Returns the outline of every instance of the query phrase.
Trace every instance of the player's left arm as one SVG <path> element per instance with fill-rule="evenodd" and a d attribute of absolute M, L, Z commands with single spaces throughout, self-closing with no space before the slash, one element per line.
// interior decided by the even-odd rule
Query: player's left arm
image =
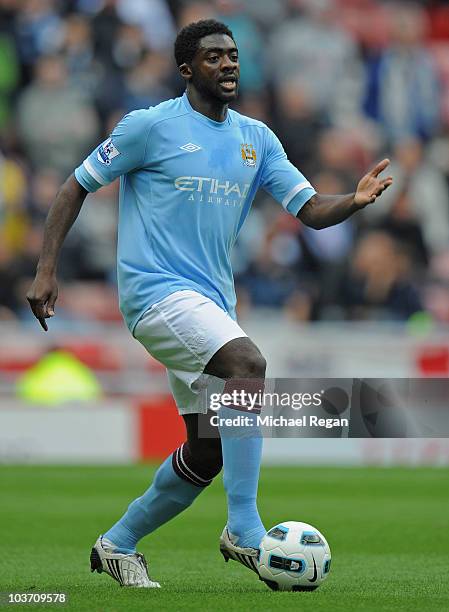
<path fill-rule="evenodd" d="M 340 223 L 349 217 L 355 212 L 374 202 L 393 182 L 392 176 L 383 179 L 379 176 L 389 165 L 389 160 L 385 159 L 380 162 L 360 180 L 354 193 L 343 195 L 323 195 L 318 193 L 302 173 L 289 161 L 280 141 L 270 129 L 266 128 L 266 143 L 261 170 L 259 185 L 269 193 L 280 203 L 288 213 L 298 218 L 305 224 L 316 229 L 320 229 Z"/>
<path fill-rule="evenodd" d="M 393 177 L 382 178 L 379 176 L 388 166 L 390 162 L 387 158 L 380 162 L 370 171 L 362 177 L 357 186 L 355 193 L 344 195 L 323 195 L 316 193 L 306 202 L 296 215 L 305 225 L 315 229 L 322 229 L 340 223 L 349 217 L 354 213 L 373 203 L 393 182 Z"/>

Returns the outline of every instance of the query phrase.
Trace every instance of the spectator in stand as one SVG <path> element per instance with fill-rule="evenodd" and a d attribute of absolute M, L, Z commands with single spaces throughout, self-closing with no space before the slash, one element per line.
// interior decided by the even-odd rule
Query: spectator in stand
<path fill-rule="evenodd" d="M 351 319 L 364 320 L 379 320 L 383 319 L 405 321 L 412 315 L 422 309 L 420 296 L 411 279 L 412 261 L 406 248 L 387 233 L 379 231 L 373 231 L 361 237 L 350 260 L 350 267 L 342 288 L 342 294 Z"/>
<path fill-rule="evenodd" d="M 424 293 L 424 301 L 426 309 L 435 321 L 442 324 L 449 324 L 449 247 L 433 257 L 430 262 L 429 269 L 429 278 Z"/>
<path fill-rule="evenodd" d="M 58 56 L 43 56 L 36 62 L 35 79 L 22 93 L 19 99 L 17 119 L 20 137 L 26 153 L 34 168 L 51 167 L 66 176 L 80 160 L 98 136 L 98 120 L 90 100 L 68 83 L 66 68 L 63 59 Z"/>
<path fill-rule="evenodd" d="M 349 130 L 338 128 L 332 128 L 320 131 L 316 143 L 316 159 L 314 171 L 321 172 L 329 170 L 339 177 L 339 179 L 344 187 L 344 192 L 348 191 L 355 179 L 357 167 L 360 162 L 360 155 L 356 140 L 352 136 Z"/>
<path fill-rule="evenodd" d="M 181 4 L 181 7 L 178 16 L 178 20 L 177 25 L 179 30 L 180 29 L 190 23 L 205 19 L 217 19 L 217 13 L 215 8 L 211 3 L 204 0 L 193 0 L 193 1 Z"/>
<path fill-rule="evenodd" d="M 430 24 L 429 33 L 431 39 L 434 40 L 449 41 L 449 6 L 445 0 L 436 1 L 430 2 L 429 11 L 428 10 Z"/>
<path fill-rule="evenodd" d="M 337 0 L 338 6 L 338 10 L 335 15 L 337 23 L 348 32 L 361 48 L 365 57 L 369 57 L 371 53 L 377 53 L 383 49 L 389 44 L 390 28 L 390 21 L 388 7 L 386 3 L 375 0 Z"/>
<path fill-rule="evenodd" d="M 408 138 L 397 142 L 391 164 L 391 171 L 395 179 L 391 191 L 385 194 L 385 199 L 379 200 L 375 206 L 367 207 L 364 211 L 365 218 L 378 224 L 381 220 L 394 231 L 405 238 L 405 234 L 409 234 L 409 241 L 412 247 L 416 240 L 417 232 L 422 234 L 427 255 L 435 254 L 449 245 L 449 191 L 447 182 L 443 173 L 427 159 L 423 145 L 417 138 Z"/>
<path fill-rule="evenodd" d="M 127 73 L 125 80 L 125 89 L 123 97 L 123 102 L 126 112 L 141 108 L 147 108 L 158 104 L 164 100 L 175 97 L 175 93 L 168 81 L 171 65 L 170 58 L 165 54 L 147 51 L 137 65 Z"/>
<path fill-rule="evenodd" d="M 0 153 L 0 241 L 11 254 L 15 254 L 20 252 L 26 232 L 28 222 L 25 203 L 26 197 L 26 176 L 23 168 L 16 160 Z"/>
<path fill-rule="evenodd" d="M 15 22 L 15 31 L 19 54 L 26 82 L 32 78 L 34 64 L 41 55 L 57 53 L 63 40 L 63 22 L 58 13 L 56 0 L 24 0 L 21 7 L 17 12 L 17 18 Z"/>
<path fill-rule="evenodd" d="M 11 105 L 13 93 L 19 84 L 20 74 L 20 66 L 17 51 L 12 33 L 1 23 L 2 17 L 0 12 L 0 133 L 6 128 L 8 123 L 11 119 Z"/>
<path fill-rule="evenodd" d="M 115 69 L 113 58 L 113 47 L 112 43 L 117 40 L 117 34 L 120 27 L 122 26 L 122 22 L 117 12 L 116 5 L 116 0 L 104 0 L 101 4 L 101 8 L 95 15 L 92 20 L 92 30 L 94 34 L 95 50 L 95 55 L 105 69 L 110 72 Z"/>
<path fill-rule="evenodd" d="M 28 196 L 28 213 L 33 223 L 42 225 L 46 219 L 51 203 L 55 198 L 63 176 L 51 168 L 43 168 L 36 171 L 32 176 L 30 183 L 30 188 Z"/>
<path fill-rule="evenodd" d="M 147 49 L 142 28 L 136 24 L 123 24 L 118 28 L 115 39 L 111 41 L 112 57 L 116 69 L 124 71 L 129 70 L 137 66 L 143 57 Z"/>
<path fill-rule="evenodd" d="M 70 83 L 80 91 L 90 97 L 94 96 L 99 83 L 100 71 L 99 63 L 96 61 L 94 51 L 94 44 L 90 21 L 84 16 L 76 14 L 70 14 L 64 22 L 64 38 L 61 46 L 61 50 L 67 70 Z"/>
<path fill-rule="evenodd" d="M 279 85 L 276 91 L 276 132 L 283 145 L 290 160 L 296 167 L 302 168 L 305 175 L 310 176 L 315 170 L 317 166 L 316 152 L 319 135 L 328 124 L 324 115 L 315 108 L 306 85 L 300 80 L 287 81 Z"/>
<path fill-rule="evenodd" d="M 4 243 L 0 239 L 0 321 L 5 320 L 12 320 L 16 318 L 21 305 L 17 284 L 20 279 L 17 268 L 17 261 L 14 257 L 11 251 L 9 251 Z"/>
<path fill-rule="evenodd" d="M 334 0 L 290 0 L 291 17 L 279 25 L 272 33 L 268 59 L 271 70 L 271 77 L 277 87 L 286 82 L 299 79 L 307 88 L 307 93 L 317 112 L 324 113 L 334 121 L 343 121 L 350 115 L 357 115 L 361 107 L 364 74 L 357 48 L 350 36 L 342 29 L 335 25 L 335 9 Z"/>
<path fill-rule="evenodd" d="M 433 135 L 438 128 L 440 121 L 439 85 L 434 59 L 425 46 L 425 39 L 428 23 L 425 11 L 414 3 L 391 4 L 391 30 L 392 44 L 381 53 L 377 62 L 373 62 L 369 68 L 367 97 L 370 101 L 366 106 L 370 114 L 382 124 L 388 138 L 393 141 L 410 136 L 414 136 L 426 139 Z"/>
<path fill-rule="evenodd" d="M 172 16 L 165 0 L 116 0 L 117 9 L 117 13 L 123 22 L 129 24 L 139 25 L 143 30 L 146 47 L 151 50 L 161 52 L 168 50 L 170 53 L 176 33 Z"/>
<path fill-rule="evenodd" d="M 236 277 L 236 281 L 240 288 L 245 290 L 247 298 L 252 305 L 259 306 L 280 308 L 284 307 L 297 290 L 299 279 L 304 284 L 317 270 L 316 263 L 304 239 L 302 228 L 296 220 L 277 210 L 265 228 L 264 235 L 257 234 L 257 249 L 247 249 L 251 254 L 251 259 L 245 271 Z"/>
<path fill-rule="evenodd" d="M 259 0 L 255 3 L 254 0 L 242 0 L 247 15 L 256 23 L 257 23 L 265 34 L 269 32 L 286 18 L 287 8 L 285 0 Z"/>
<path fill-rule="evenodd" d="M 252 117 L 269 125 L 273 123 L 273 115 L 271 108 L 268 94 L 270 93 L 266 90 L 265 92 L 248 92 L 243 96 L 233 105 L 233 109 L 242 114 Z"/>

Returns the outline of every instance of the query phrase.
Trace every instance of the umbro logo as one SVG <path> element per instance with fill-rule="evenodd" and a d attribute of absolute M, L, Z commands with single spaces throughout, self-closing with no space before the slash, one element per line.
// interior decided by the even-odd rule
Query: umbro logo
<path fill-rule="evenodd" d="M 187 143 L 179 148 L 188 152 L 195 152 L 202 149 L 201 148 L 201 147 L 195 144 L 191 143 Z"/>

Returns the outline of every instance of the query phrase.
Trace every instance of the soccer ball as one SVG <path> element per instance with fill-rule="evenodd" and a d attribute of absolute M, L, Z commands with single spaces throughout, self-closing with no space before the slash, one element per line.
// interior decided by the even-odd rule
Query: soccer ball
<path fill-rule="evenodd" d="M 315 590 L 327 577 L 330 571 L 331 557 L 330 547 L 322 534 L 314 527 L 307 523 L 292 521 L 287 521 L 279 524 L 270 529 L 260 543 L 259 572 L 260 577 L 272 590 L 289 591 L 308 591 Z"/>

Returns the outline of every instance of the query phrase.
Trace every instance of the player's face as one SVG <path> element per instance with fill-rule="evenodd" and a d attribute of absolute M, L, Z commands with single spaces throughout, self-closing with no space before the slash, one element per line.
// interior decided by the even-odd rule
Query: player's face
<path fill-rule="evenodd" d="M 201 39 L 199 48 L 191 64 L 191 83 L 203 96 L 217 99 L 224 103 L 228 103 L 236 99 L 238 95 L 238 90 L 240 69 L 238 57 L 238 51 L 234 42 L 229 36 L 221 34 L 212 34 Z"/>

